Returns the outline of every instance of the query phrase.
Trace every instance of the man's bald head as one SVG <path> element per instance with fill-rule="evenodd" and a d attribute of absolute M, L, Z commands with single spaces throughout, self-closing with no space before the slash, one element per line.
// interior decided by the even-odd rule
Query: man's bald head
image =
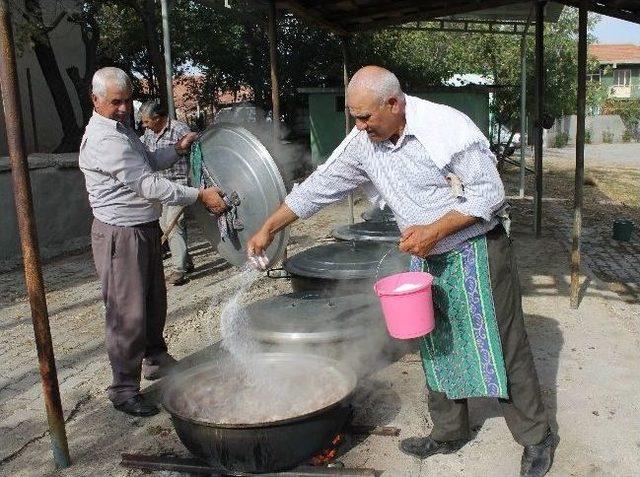
<path fill-rule="evenodd" d="M 362 131 L 366 131 L 371 141 L 378 142 L 389 139 L 395 141 L 402 134 L 405 124 L 405 97 L 397 77 L 391 72 L 381 67 L 375 66 L 365 66 L 354 74 L 347 88 L 347 104 L 350 113 L 355 119 L 356 127 Z"/>
<path fill-rule="evenodd" d="M 405 99 L 398 79 L 395 74 L 388 70 L 378 66 L 370 65 L 362 68 L 353 75 L 349 83 L 347 90 L 347 95 L 358 93 L 368 92 L 373 94 L 382 104 L 390 98 L 395 98 L 402 102 Z"/>

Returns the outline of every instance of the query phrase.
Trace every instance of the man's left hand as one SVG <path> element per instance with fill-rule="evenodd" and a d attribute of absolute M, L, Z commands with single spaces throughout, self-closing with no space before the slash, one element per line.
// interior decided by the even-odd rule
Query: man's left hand
<path fill-rule="evenodd" d="M 197 138 L 198 134 L 194 132 L 186 133 L 175 145 L 175 149 L 178 155 L 184 155 L 188 153 L 192 144 Z"/>
<path fill-rule="evenodd" d="M 409 253 L 425 259 L 438 242 L 442 238 L 439 229 L 440 228 L 433 224 L 431 225 L 417 225 L 411 226 L 404 230 L 400 243 L 399 248 L 401 252 Z"/>

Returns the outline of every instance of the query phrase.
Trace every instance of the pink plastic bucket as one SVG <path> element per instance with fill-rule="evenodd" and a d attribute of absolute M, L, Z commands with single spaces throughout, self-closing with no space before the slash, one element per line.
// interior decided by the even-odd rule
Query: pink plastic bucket
<path fill-rule="evenodd" d="M 432 275 L 424 272 L 406 272 L 389 276 L 379 280 L 374 284 L 374 289 L 380 300 L 388 331 L 392 337 L 402 339 L 409 339 L 423 336 L 432 331 L 435 325 L 431 286 L 433 279 Z"/>

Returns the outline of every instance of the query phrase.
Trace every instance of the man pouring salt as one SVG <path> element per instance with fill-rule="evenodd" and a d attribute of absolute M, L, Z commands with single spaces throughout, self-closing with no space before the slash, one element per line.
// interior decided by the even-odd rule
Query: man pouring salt
<path fill-rule="evenodd" d="M 392 210 L 402 231 L 400 250 L 412 254 L 411 269 L 430 272 L 434 277 L 434 299 L 437 311 L 435 331 L 418 341 L 429 392 L 428 402 L 433 428 L 429 436 L 404 439 L 399 446 L 403 452 L 421 458 L 458 451 L 470 438 L 468 397 L 498 397 L 508 426 L 516 441 L 524 447 L 521 463 L 521 476 L 534 477 L 544 476 L 551 466 L 556 439 L 550 429 L 524 325 L 517 271 L 510 240 L 497 215 L 504 204 L 504 189 L 486 138 L 467 116 L 451 108 L 404 94 L 395 75 L 380 67 L 368 66 L 359 70 L 350 81 L 347 92 L 347 104 L 356 126 L 326 162 L 287 196 L 284 202 L 248 243 L 249 254 L 254 257 L 262 255 L 276 233 L 299 218 L 308 218 L 326 205 L 340 200 L 359 186 L 378 195 Z M 464 194 L 458 198 L 452 193 L 446 175 L 454 173 L 464 185 Z"/>

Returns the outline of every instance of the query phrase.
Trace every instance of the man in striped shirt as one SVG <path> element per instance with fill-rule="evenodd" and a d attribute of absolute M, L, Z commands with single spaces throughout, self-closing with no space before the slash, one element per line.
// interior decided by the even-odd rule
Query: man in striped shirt
<path fill-rule="evenodd" d="M 394 74 L 380 67 L 369 66 L 361 69 L 351 79 L 347 92 L 349 112 L 355 119 L 355 127 L 327 161 L 286 197 L 285 201 L 248 243 L 249 256 L 261 255 L 278 232 L 299 218 L 308 218 L 326 205 L 342 199 L 361 185 L 370 197 L 388 204 L 396 217 L 402 236 L 399 248 L 426 266 L 451 263 L 448 256 L 460 258 L 460 273 L 468 273 L 467 261 L 470 250 L 480 251 L 471 262 L 472 279 L 487 285 L 478 319 L 488 334 L 494 329 L 495 340 L 488 352 L 480 346 L 477 353 L 479 366 L 466 355 L 442 347 L 430 355 L 428 345 L 420 346 L 429 390 L 429 408 L 433 426 L 430 436 L 405 439 L 400 446 L 402 452 L 422 458 L 438 453 L 454 453 L 468 441 L 470 432 L 466 397 L 498 396 L 508 425 L 514 437 L 524 448 L 521 464 L 521 476 L 540 477 L 550 469 L 556 441 L 550 428 L 524 326 L 517 272 L 510 241 L 497 216 L 505 201 L 504 190 L 486 139 L 468 117 L 453 109 L 404 94 Z M 491 365 L 495 371 L 481 387 L 469 390 L 465 373 L 468 368 L 477 368 L 480 375 Z M 454 313 L 455 309 L 447 308 L 436 320 L 436 330 L 468 326 Z M 442 296 L 452 289 L 462 290 L 461 294 L 448 296 L 450 301 L 467 295 L 465 278 L 456 281 L 434 281 Z M 462 196 L 454 195 L 446 177 L 453 172 L 465 186 Z M 441 376 L 452 377 L 450 385 L 434 386 L 441 365 L 450 365 Z M 472 348 L 486 337 L 474 328 L 469 333 Z M 476 303 L 464 303 L 470 315 L 478 312 Z M 477 265 L 485 258 L 486 266 Z"/>
<path fill-rule="evenodd" d="M 191 132 L 188 125 L 175 119 L 169 118 L 164 107 L 156 99 L 144 103 L 140 109 L 141 118 L 145 131 L 141 138 L 142 143 L 152 152 L 175 145 L 183 136 Z M 187 273 L 193 269 L 193 264 L 187 248 L 187 231 L 182 206 L 163 204 L 159 224 L 165 234 L 177 216 L 178 220 L 168 236 L 168 242 L 174 270 L 167 277 L 167 282 L 175 286 L 183 285 L 187 280 Z M 187 156 L 182 156 L 173 166 L 167 169 L 156 171 L 159 175 L 173 182 L 188 186 L 188 165 Z"/>

